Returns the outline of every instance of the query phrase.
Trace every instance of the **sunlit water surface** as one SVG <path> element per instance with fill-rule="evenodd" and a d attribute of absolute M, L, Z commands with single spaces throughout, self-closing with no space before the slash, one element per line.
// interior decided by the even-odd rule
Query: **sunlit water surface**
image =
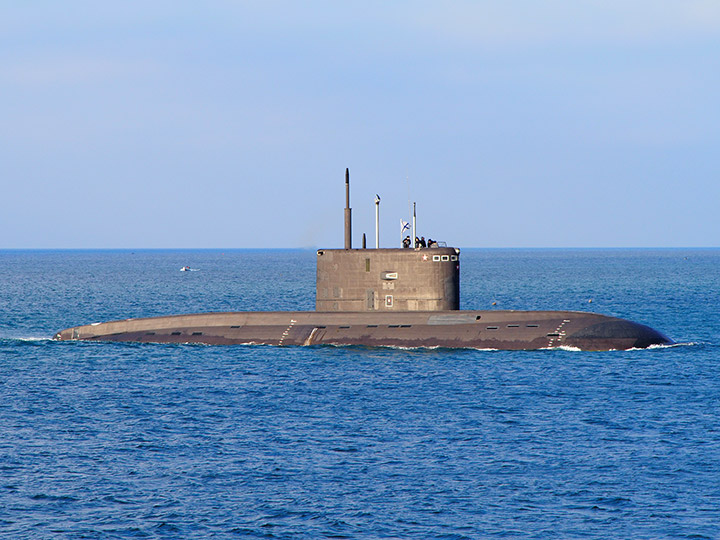
<path fill-rule="evenodd" d="M 324 347 L 209 346 L 52 342 L 48 338 L 62 328 L 96 321 L 202 311 L 314 309 L 315 252 L 309 251 L 174 251 L 0 252 L 0 536 L 7 538 L 443 538 L 720 538 L 720 250 L 667 250 L 465 250 L 461 256 L 463 309 L 565 309 L 595 311 L 646 323 L 680 342 L 680 346 L 628 352 L 413 350 Z M 198 272 L 178 272 L 186 264 Z"/>

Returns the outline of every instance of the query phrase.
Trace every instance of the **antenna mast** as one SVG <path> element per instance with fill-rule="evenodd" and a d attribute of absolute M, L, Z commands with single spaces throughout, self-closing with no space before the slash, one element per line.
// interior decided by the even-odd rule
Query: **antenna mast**
<path fill-rule="evenodd" d="M 417 238 L 416 225 L 416 204 L 414 201 L 413 204 L 412 227 L 412 236 L 413 234 L 412 242 L 412 246 L 416 248 L 416 247 L 420 247 L 415 244 L 415 239 Z"/>
<path fill-rule="evenodd" d="M 345 178 L 346 198 L 346 206 L 344 210 L 344 237 L 345 249 L 351 249 L 351 216 L 350 199 L 349 176 L 349 168 L 346 168 Z"/>
<path fill-rule="evenodd" d="M 380 248 L 379 247 L 379 216 L 380 196 L 376 194 L 375 199 L 375 204 L 376 208 L 375 217 L 376 221 L 375 226 L 375 237 L 376 249 Z"/>

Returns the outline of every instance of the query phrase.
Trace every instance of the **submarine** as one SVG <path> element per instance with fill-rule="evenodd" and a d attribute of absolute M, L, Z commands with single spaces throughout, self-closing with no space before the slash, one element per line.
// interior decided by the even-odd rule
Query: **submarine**
<path fill-rule="evenodd" d="M 458 348 L 512 350 L 529 350 L 563 348 L 591 351 L 624 350 L 674 344 L 671 339 L 650 327 L 624 319 L 589 312 L 569 311 L 460 310 L 460 250 L 454 247 L 406 248 L 365 248 L 352 248 L 349 170 L 345 170 L 344 249 L 318 249 L 316 272 L 316 311 L 248 312 L 220 312 L 127 319 L 72 327 L 56 333 L 53 339 L 60 341 L 76 340 L 118 342 L 171 343 L 194 343 L 212 345 L 250 344 L 280 346 L 319 346 L 323 345 L 418 348 Z"/>

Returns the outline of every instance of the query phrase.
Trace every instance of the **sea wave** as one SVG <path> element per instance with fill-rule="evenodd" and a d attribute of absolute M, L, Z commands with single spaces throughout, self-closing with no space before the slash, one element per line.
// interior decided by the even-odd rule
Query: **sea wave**
<path fill-rule="evenodd" d="M 3 337 L 0 337 L 0 342 L 17 343 L 19 342 L 24 343 L 34 343 L 51 342 L 54 340 L 52 338 L 45 336 L 24 336 L 20 337 L 14 336 L 7 336 Z"/>
<path fill-rule="evenodd" d="M 683 343 L 663 344 L 653 344 L 647 347 L 643 348 L 633 348 L 627 350 L 629 351 L 642 351 L 664 349 L 669 349 L 681 347 L 690 347 L 700 345 L 700 343 L 694 342 L 681 342 Z"/>

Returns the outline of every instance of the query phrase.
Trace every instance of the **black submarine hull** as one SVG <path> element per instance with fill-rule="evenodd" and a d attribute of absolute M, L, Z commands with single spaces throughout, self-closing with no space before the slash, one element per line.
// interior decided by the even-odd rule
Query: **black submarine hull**
<path fill-rule="evenodd" d="M 451 311 L 377 313 L 357 312 L 237 312 L 194 314 L 122 320 L 74 327 L 60 331 L 53 338 L 60 341 L 74 340 L 161 343 L 195 343 L 213 345 L 260 344 L 277 346 L 356 345 L 373 347 L 434 348 L 464 348 L 510 350 L 532 350 L 562 347 L 587 351 L 623 350 L 673 344 L 671 339 L 647 326 L 618 318 L 591 313 L 564 311 Z"/>

